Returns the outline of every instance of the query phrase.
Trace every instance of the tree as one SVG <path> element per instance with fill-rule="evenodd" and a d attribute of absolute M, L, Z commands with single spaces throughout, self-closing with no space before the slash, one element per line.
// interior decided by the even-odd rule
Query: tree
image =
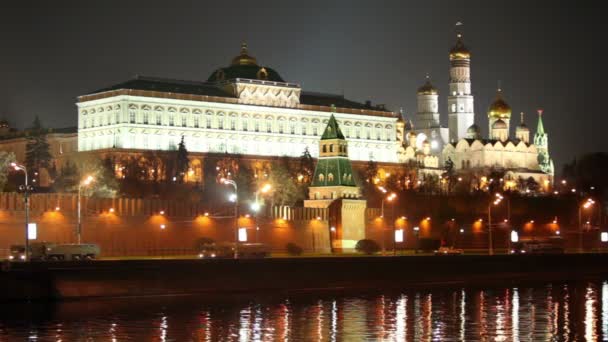
<path fill-rule="evenodd" d="M 269 176 L 269 180 L 273 187 L 272 198 L 274 203 L 280 205 L 293 205 L 297 201 L 302 199 L 302 196 L 297 187 L 296 181 L 289 171 L 286 164 L 277 161 L 272 164 Z"/>
<path fill-rule="evenodd" d="M 532 177 L 529 177 L 526 181 L 526 185 L 527 189 L 534 193 L 539 191 L 540 190 L 540 186 L 538 182 Z"/>
<path fill-rule="evenodd" d="M 447 193 L 451 193 L 453 187 L 455 182 L 457 181 L 456 176 L 456 174 L 454 168 L 454 162 L 450 159 L 452 158 L 448 157 L 444 164 L 444 168 L 445 172 L 441 177 L 447 180 Z"/>
<path fill-rule="evenodd" d="M 362 253 L 369 255 L 376 253 L 380 251 L 380 247 L 376 241 L 369 239 L 362 239 L 357 242 L 355 246 L 355 250 Z"/>
<path fill-rule="evenodd" d="M 52 158 L 50 151 L 49 145 L 46 138 L 46 131 L 42 126 L 37 115 L 29 131 L 29 135 L 27 136 L 26 151 L 26 167 L 33 177 L 37 173 L 39 173 L 42 168 L 48 169 Z"/>
<path fill-rule="evenodd" d="M 298 182 L 305 184 L 309 184 L 311 181 L 314 174 L 315 168 L 314 160 L 311 155 L 307 146 L 300 158 L 299 165 L 299 173 L 297 176 Z"/>
<path fill-rule="evenodd" d="M 240 168 L 240 164 L 239 162 L 240 156 L 232 155 L 227 155 L 216 163 L 216 182 L 221 184 L 221 179 L 234 179 L 238 175 Z"/>
<path fill-rule="evenodd" d="M 367 164 L 364 173 L 365 180 L 367 183 L 374 184 L 374 181 L 377 176 L 378 170 L 377 163 L 371 159 L 370 159 Z"/>
<path fill-rule="evenodd" d="M 187 170 L 188 172 L 189 165 L 188 152 L 186 148 L 184 140 L 184 136 L 182 136 L 178 148 L 176 158 L 175 178 L 176 176 L 179 183 L 183 183 Z"/>
<path fill-rule="evenodd" d="M 108 158 L 102 160 L 97 155 L 87 155 L 79 154 L 75 160 L 76 165 L 78 169 L 78 182 L 89 176 L 93 177 L 94 181 L 90 185 L 83 189 L 83 193 L 87 196 L 107 198 L 115 197 L 119 189 L 119 185 L 114 172 L 114 164 L 112 160 Z"/>
<path fill-rule="evenodd" d="M 73 192 L 77 191 L 78 179 L 79 176 L 77 166 L 69 160 L 67 160 L 61 169 L 53 184 L 53 190 L 56 192 Z"/>
<path fill-rule="evenodd" d="M 608 153 L 604 152 L 598 152 L 596 153 L 586 154 L 565 165 L 563 169 L 563 176 L 569 181 L 567 182 L 577 189 L 587 192 L 593 187 L 593 191 L 589 191 L 595 196 L 606 199 L 608 198 L 608 177 L 605 176 L 605 173 L 608 168 Z"/>
<path fill-rule="evenodd" d="M 8 180 L 8 173 L 10 169 L 10 163 L 11 163 L 15 161 L 15 157 L 13 153 L 6 152 L 4 151 L 0 151 L 0 191 L 3 191 L 6 184 Z"/>

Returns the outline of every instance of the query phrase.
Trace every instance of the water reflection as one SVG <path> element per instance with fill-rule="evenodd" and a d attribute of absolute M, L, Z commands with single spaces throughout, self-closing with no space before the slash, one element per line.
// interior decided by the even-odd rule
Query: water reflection
<path fill-rule="evenodd" d="M 71 341 L 75 340 L 144 341 L 299 341 L 303 340 L 324 341 L 376 340 L 381 341 L 479 341 L 547 341 L 608 340 L 608 281 L 582 281 L 573 283 L 521 285 L 507 287 L 412 290 L 396 293 L 349 295 L 316 295 L 278 296 L 258 295 L 256 299 L 240 297 L 215 298 L 171 297 L 148 299 L 119 299 L 61 303 L 53 305 L 44 304 L 4 305 L 0 311 L 0 341 L 25 340 Z"/>

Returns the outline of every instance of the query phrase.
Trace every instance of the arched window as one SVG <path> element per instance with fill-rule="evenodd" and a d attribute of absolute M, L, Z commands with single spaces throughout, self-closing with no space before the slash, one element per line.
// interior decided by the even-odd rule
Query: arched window
<path fill-rule="evenodd" d="M 318 175 L 320 176 L 318 177 L 320 182 L 323 182 L 325 178 L 323 174 L 322 173 Z"/>
<path fill-rule="evenodd" d="M 328 182 L 332 182 L 334 179 L 334 177 L 332 173 L 329 173 L 328 176 Z"/>
<path fill-rule="evenodd" d="M 333 144 L 329 145 L 329 151 L 332 152 L 333 152 Z"/>
<path fill-rule="evenodd" d="M 325 153 L 327 152 L 326 145 L 323 145 L 322 148 L 322 152 Z"/>

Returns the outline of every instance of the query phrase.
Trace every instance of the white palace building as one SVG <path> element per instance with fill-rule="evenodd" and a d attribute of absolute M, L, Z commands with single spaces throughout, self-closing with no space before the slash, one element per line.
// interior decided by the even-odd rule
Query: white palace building
<path fill-rule="evenodd" d="M 333 109 L 336 118 L 349 142 L 351 159 L 396 163 L 402 143 L 397 130 L 399 116 L 381 106 L 373 106 L 368 102 L 364 104 L 348 100 L 341 96 L 304 92 L 298 84 L 288 83 L 272 68 L 259 65 L 255 58 L 249 55 L 247 46 L 243 44 L 239 55 L 234 58 L 229 66 L 215 70 L 205 82 L 197 82 L 141 77 L 78 97 L 78 147 L 80 151 L 107 149 L 174 150 L 183 135 L 189 152 L 236 153 L 263 156 L 279 156 L 300 157 L 307 147 L 314 158 L 319 156 L 319 140 Z"/>
<path fill-rule="evenodd" d="M 450 52 L 450 81 L 448 98 L 448 127 L 441 125 L 438 104 L 439 91 L 428 81 L 417 91 L 418 109 L 413 123 L 405 124 L 401 113 L 394 113 L 381 105 L 372 106 L 370 102 L 360 103 L 335 95 L 306 92 L 297 84 L 286 82 L 274 69 L 259 64 L 248 52 L 246 44 L 242 45 L 240 54 L 233 59 L 229 66 L 216 69 L 205 82 L 140 77 L 78 97 L 78 150 L 83 151 L 106 150 L 174 150 L 183 136 L 188 151 L 204 153 L 231 153 L 258 156 L 280 156 L 299 157 L 307 147 L 314 158 L 319 156 L 319 140 L 333 112 L 348 143 L 350 159 L 356 161 L 372 160 L 396 165 L 413 161 L 419 164 L 422 172 L 441 173 L 448 160 L 456 170 L 502 168 L 510 178 L 532 178 L 545 184 L 552 181 L 553 163 L 549 155 L 548 138 L 539 115 L 537 131 L 532 140 L 528 127 L 522 121 L 515 129 L 515 135 L 511 137 L 511 110 L 499 91 L 497 98 L 488 110 L 489 137 L 482 137 L 478 126 L 474 121 L 474 97 L 471 90 L 470 67 L 471 54 L 458 33 L 457 42 Z"/>

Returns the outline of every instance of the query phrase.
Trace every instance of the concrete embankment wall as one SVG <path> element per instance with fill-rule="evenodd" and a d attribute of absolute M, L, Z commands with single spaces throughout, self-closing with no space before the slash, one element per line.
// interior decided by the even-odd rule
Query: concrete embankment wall
<path fill-rule="evenodd" d="M 578 255 L 484 256 L 459 256 L 379 257 L 303 258 L 219 260 L 160 260 L 96 261 L 82 264 L 68 262 L 19 264 L 13 264 L 11 268 L 0 272 L 0 301 L 31 299 L 62 299 L 92 297 L 168 295 L 254 291 L 308 291 L 324 289 L 387 289 L 434 283 L 463 283 L 494 281 L 507 282 L 514 279 L 531 278 L 542 280 L 569 279 L 592 275 L 608 275 L 608 254 L 582 254 Z"/>

